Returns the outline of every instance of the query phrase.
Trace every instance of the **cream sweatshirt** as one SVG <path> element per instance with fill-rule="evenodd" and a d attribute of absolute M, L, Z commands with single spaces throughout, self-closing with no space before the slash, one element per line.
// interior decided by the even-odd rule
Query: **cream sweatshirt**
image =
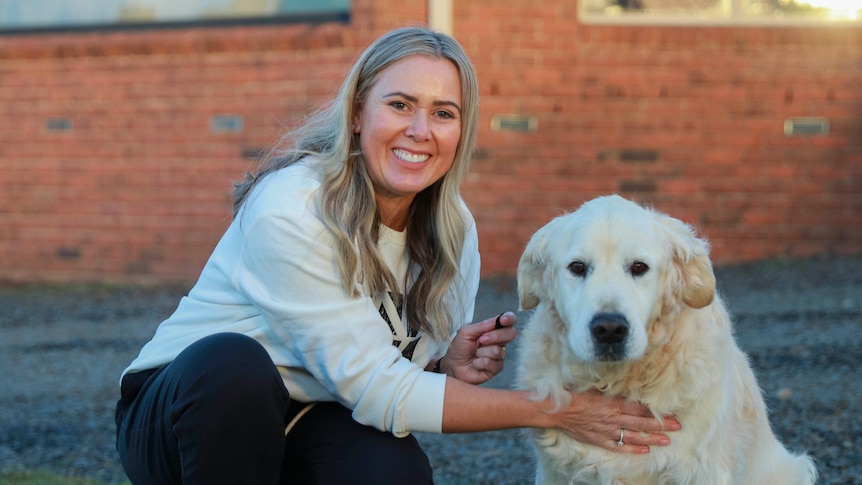
<path fill-rule="evenodd" d="M 262 344 L 278 368 L 293 399 L 300 401 L 336 401 L 353 410 L 354 420 L 403 437 L 413 431 L 441 432 L 445 376 L 423 371 L 424 367 L 444 354 L 449 341 L 435 341 L 420 332 L 410 360 L 396 347 L 408 334 L 403 320 L 388 324 L 382 316 L 383 295 L 369 295 L 359 280 L 355 282 L 361 296 L 349 296 L 341 286 L 332 237 L 320 219 L 316 194 L 321 182 L 316 172 L 299 162 L 266 177 L 255 188 L 218 243 L 188 296 L 183 297 L 174 313 L 159 325 L 154 335 L 123 374 L 150 369 L 169 363 L 187 346 L 205 336 L 222 332 L 234 332 L 248 335 Z M 472 321 L 479 280 L 480 262 L 475 224 L 465 205 L 468 223 L 461 263 L 461 278 L 448 290 L 457 327 Z M 400 282 L 407 271 L 406 234 L 382 226 L 378 247 L 386 263 Z"/>

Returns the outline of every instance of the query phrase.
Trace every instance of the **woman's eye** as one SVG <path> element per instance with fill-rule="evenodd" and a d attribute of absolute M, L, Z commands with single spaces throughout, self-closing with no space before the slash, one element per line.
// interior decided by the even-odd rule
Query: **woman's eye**
<path fill-rule="evenodd" d="M 442 110 L 441 111 L 437 111 L 437 112 L 436 116 L 442 119 L 454 119 L 454 115 L 448 111 Z"/>
<path fill-rule="evenodd" d="M 401 110 L 406 109 L 406 105 L 404 102 L 398 101 L 394 101 L 390 103 L 390 106 L 396 109 L 397 110 Z"/>

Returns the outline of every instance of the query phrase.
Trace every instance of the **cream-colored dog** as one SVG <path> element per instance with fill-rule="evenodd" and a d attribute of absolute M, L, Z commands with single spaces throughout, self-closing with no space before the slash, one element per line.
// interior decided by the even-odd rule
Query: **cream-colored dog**
<path fill-rule="evenodd" d="M 706 244 L 683 222 L 614 195 L 586 202 L 578 211 L 557 218 L 536 232 L 525 249 L 518 268 L 518 287 L 521 309 L 535 309 L 521 336 L 517 380 L 519 388 L 533 390 L 538 400 L 551 396 L 557 403 L 567 403 L 568 391 L 600 390 L 610 396 L 622 396 L 645 404 L 655 416 L 674 415 L 682 424 L 682 430 L 670 434 L 671 446 L 653 447 L 648 455 L 622 454 L 578 442 L 560 430 L 533 430 L 533 439 L 537 454 L 536 484 L 576 484 L 773 485 L 814 484 L 817 474 L 811 458 L 789 453 L 772 432 L 763 398 L 747 359 L 735 342 L 729 315 L 715 291 L 715 279 Z"/>

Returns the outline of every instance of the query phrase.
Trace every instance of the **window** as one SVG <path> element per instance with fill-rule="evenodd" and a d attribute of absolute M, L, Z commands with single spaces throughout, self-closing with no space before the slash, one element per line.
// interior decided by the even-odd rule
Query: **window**
<path fill-rule="evenodd" d="M 315 21 L 346 21 L 349 16 L 350 0 L 86 0 L 0 0 L 0 33 L 40 30 L 62 30 L 137 27 L 184 24 L 214 24 L 254 22 Z"/>
<path fill-rule="evenodd" d="M 742 24 L 746 22 L 786 24 L 801 23 L 832 23 L 841 24 L 862 22 L 862 0 L 580 0 L 581 19 L 587 22 L 622 23 L 654 23 L 658 21 L 685 24 L 695 23 L 724 22 L 728 24 Z"/>

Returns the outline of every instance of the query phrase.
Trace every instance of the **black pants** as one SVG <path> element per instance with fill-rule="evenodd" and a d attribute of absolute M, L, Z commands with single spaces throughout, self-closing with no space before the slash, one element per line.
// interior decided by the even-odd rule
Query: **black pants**
<path fill-rule="evenodd" d="M 349 410 L 336 403 L 319 403 L 303 416 L 285 438 L 284 426 L 302 408 L 298 402 L 292 401 L 275 366 L 262 346 L 251 338 L 238 334 L 223 333 L 203 338 L 180 353 L 172 363 L 158 369 L 127 375 L 123 380 L 116 414 L 117 446 L 124 469 L 134 484 L 379 484 L 433 484 L 432 473 L 427 457 L 414 437 L 400 438 L 354 422 Z"/>

